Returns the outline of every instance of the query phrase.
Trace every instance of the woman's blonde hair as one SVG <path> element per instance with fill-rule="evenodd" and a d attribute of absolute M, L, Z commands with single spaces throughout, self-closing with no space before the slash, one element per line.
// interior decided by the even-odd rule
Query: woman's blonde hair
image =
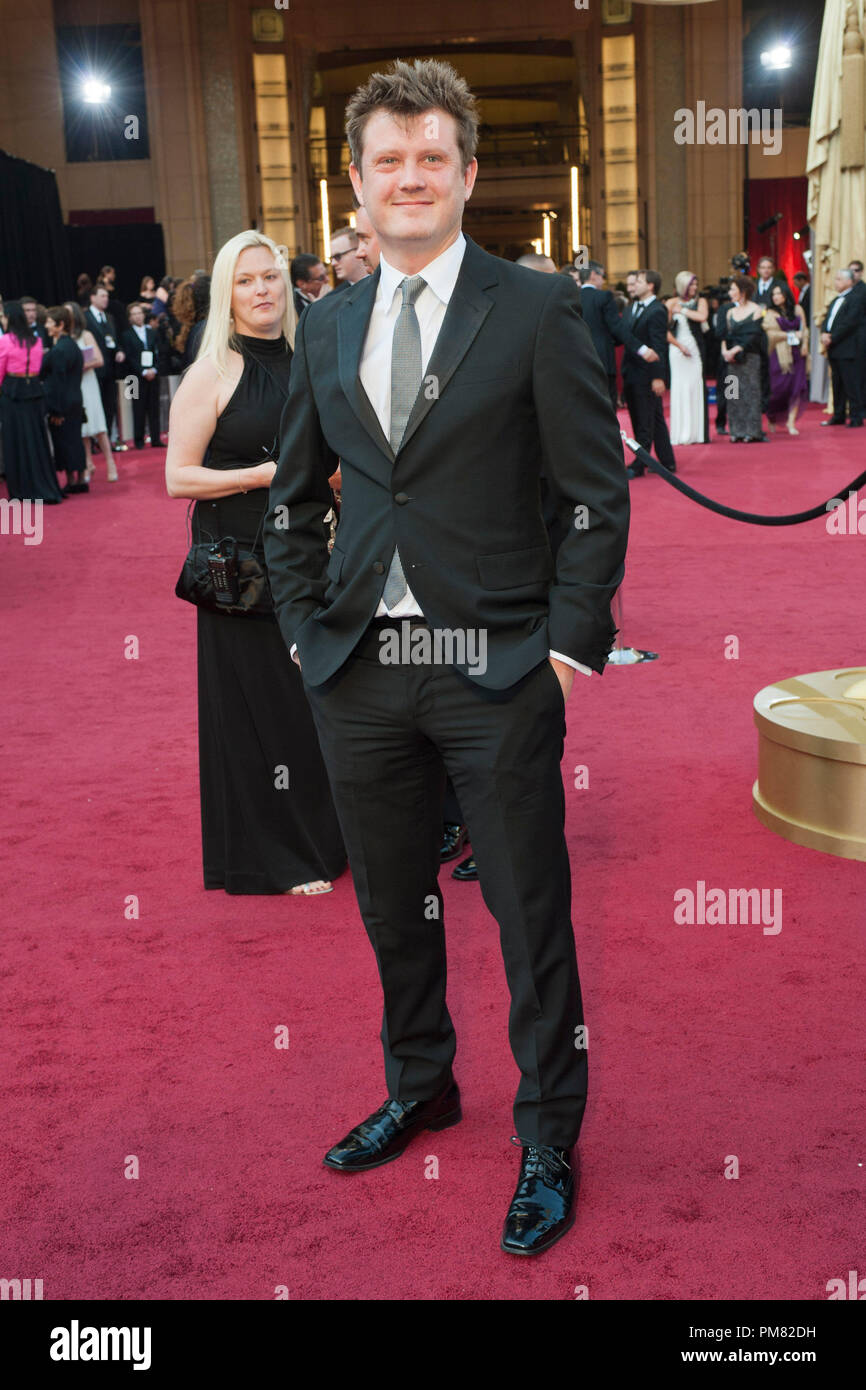
<path fill-rule="evenodd" d="M 211 358 L 219 374 L 223 376 L 228 372 L 228 353 L 234 346 L 235 329 L 231 309 L 234 276 L 238 259 L 243 251 L 252 247 L 264 246 L 273 254 L 277 268 L 281 271 L 286 293 L 286 302 L 282 325 L 282 331 L 290 347 L 294 347 L 295 316 L 292 289 L 289 277 L 286 247 L 278 247 L 269 237 L 252 228 L 237 234 L 222 246 L 215 259 L 212 272 L 209 311 L 196 360 Z"/>
<path fill-rule="evenodd" d="M 680 299 L 684 298 L 692 281 L 697 278 L 693 272 L 683 271 L 677 274 L 675 278 L 675 283 L 677 294 Z"/>

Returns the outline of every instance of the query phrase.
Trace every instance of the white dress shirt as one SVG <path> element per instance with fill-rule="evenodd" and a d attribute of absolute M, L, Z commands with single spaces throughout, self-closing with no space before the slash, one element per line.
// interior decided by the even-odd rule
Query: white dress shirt
<path fill-rule="evenodd" d="M 385 437 L 390 438 L 391 420 L 391 366 L 393 333 L 402 304 L 402 293 L 398 290 L 406 274 L 390 265 L 384 254 L 380 254 L 380 277 L 359 366 L 360 381 L 375 411 Z M 466 247 L 465 236 L 460 232 L 456 240 L 431 262 L 417 272 L 426 282 L 414 304 L 421 338 L 422 378 L 431 358 L 448 305 L 456 284 Z M 374 615 L 395 617 L 423 616 L 422 610 L 407 584 L 407 592 L 391 609 L 381 599 Z M 592 675 L 591 669 L 560 653 L 551 651 L 550 655 L 587 675 Z"/>
<path fill-rule="evenodd" d="M 144 346 L 147 347 L 147 338 L 146 327 L 143 325 L 137 325 L 133 324 L 132 326 L 136 334 Z"/>

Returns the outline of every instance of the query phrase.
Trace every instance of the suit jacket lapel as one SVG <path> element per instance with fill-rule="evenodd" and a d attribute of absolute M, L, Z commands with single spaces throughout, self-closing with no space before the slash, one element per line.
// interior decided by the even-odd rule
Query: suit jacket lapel
<path fill-rule="evenodd" d="M 341 291 L 342 302 L 338 318 L 338 371 L 342 388 L 359 421 L 389 461 L 393 461 L 394 455 L 374 409 L 361 383 L 359 371 L 364 342 L 378 288 L 380 273 L 378 269 L 372 274 L 345 291 Z"/>
<path fill-rule="evenodd" d="M 409 417 L 400 447 L 404 448 L 434 405 L 471 345 L 494 302 L 485 290 L 499 283 L 494 260 L 467 237 L 467 244 L 455 287 L 449 302 L 432 355 L 426 369 L 420 390 Z M 433 391 L 428 388 L 429 378 L 434 378 Z"/>

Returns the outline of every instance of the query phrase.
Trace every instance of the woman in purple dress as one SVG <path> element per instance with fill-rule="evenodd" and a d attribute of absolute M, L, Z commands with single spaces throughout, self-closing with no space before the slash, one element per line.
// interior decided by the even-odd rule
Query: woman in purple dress
<path fill-rule="evenodd" d="M 809 398 L 807 377 L 809 362 L 808 339 L 809 330 L 802 308 L 794 303 L 792 294 L 786 283 L 777 283 L 772 287 L 771 302 L 763 319 L 768 341 L 770 388 L 770 398 L 766 413 L 769 421 L 771 433 L 775 431 L 775 418 L 786 412 L 788 434 L 797 435 L 796 421 L 801 405 Z"/>

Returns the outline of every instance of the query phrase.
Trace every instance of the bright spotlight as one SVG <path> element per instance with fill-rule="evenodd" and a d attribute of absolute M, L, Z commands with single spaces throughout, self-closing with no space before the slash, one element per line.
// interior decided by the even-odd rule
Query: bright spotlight
<path fill-rule="evenodd" d="M 111 86 L 99 80 L 91 78 L 84 82 L 82 88 L 82 98 L 86 103 L 99 104 L 108 100 L 111 94 Z"/>
<path fill-rule="evenodd" d="M 761 52 L 760 59 L 762 66 L 770 70 L 781 70 L 789 68 L 792 63 L 792 49 L 787 45 L 778 45 L 771 49 Z"/>

